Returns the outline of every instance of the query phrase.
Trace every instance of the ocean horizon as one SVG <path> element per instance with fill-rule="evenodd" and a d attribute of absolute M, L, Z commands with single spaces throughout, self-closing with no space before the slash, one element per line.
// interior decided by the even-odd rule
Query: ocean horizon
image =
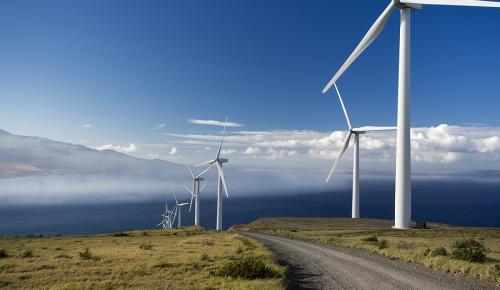
<path fill-rule="evenodd" d="M 165 206 L 163 200 L 138 201 L 76 204 L 40 205 L 13 205 L 0 207 L 0 236 L 31 235 L 79 235 L 138 230 L 156 229 Z M 498 216 L 500 205 L 499 183 L 479 183 L 448 181 L 423 182 L 414 181 L 412 192 L 412 219 L 472 227 L 500 227 Z M 262 217 L 350 217 L 351 211 L 351 190 L 340 190 L 342 191 L 309 193 L 291 192 L 287 194 L 266 194 L 260 193 L 253 196 L 223 198 L 223 227 L 226 229 L 236 224 L 247 223 Z M 393 219 L 394 207 L 394 185 L 388 182 L 372 182 L 368 184 L 361 182 L 360 211 L 362 218 L 370 218 Z M 202 227 L 215 228 L 216 201 L 211 194 L 206 194 L 202 197 L 200 210 Z M 193 225 L 194 209 L 191 213 L 184 207 L 182 220 L 184 226 Z M 169 201 L 169 207 L 174 205 L 173 199 Z"/>

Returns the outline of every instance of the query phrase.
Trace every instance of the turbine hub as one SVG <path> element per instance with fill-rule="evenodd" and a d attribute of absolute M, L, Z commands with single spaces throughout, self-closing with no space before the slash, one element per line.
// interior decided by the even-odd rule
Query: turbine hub
<path fill-rule="evenodd" d="M 219 158 L 218 161 L 220 163 L 228 163 L 228 159 L 223 158 Z"/>
<path fill-rule="evenodd" d="M 400 9 L 409 8 L 413 11 L 417 11 L 422 9 L 422 5 L 420 4 L 402 3 L 398 0 L 396 0 L 396 1 L 395 5 Z"/>

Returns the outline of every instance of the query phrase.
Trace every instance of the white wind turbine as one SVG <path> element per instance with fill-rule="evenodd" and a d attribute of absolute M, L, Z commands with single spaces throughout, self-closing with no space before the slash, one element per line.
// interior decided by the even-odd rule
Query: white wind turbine
<path fill-rule="evenodd" d="M 173 225 L 173 220 L 174 222 L 177 211 L 176 209 L 170 210 L 168 209 L 168 205 L 166 201 L 165 203 L 165 212 L 161 215 L 162 219 L 160 223 L 156 226 L 162 226 L 164 230 L 165 229 L 171 229 Z"/>
<path fill-rule="evenodd" d="M 178 214 L 177 218 L 178 224 L 178 228 L 181 228 L 182 226 L 182 207 L 186 206 L 190 203 L 179 203 L 176 197 L 175 191 L 174 193 L 173 193 L 176 204 L 176 209 L 175 207 L 176 214 Z"/>
<path fill-rule="evenodd" d="M 395 223 L 394 228 L 403 229 L 411 228 L 411 156 L 410 123 L 410 16 L 411 12 L 421 9 L 423 4 L 436 5 L 462 6 L 485 7 L 495 7 L 500 8 L 500 2 L 473 0 L 392 0 L 390 3 L 371 27 L 346 61 L 325 87 L 322 93 L 326 93 L 348 68 L 379 35 L 383 29 L 394 9 L 400 9 L 400 32 L 399 65 L 398 102 L 397 131 L 396 162 L 395 205 Z"/>
<path fill-rule="evenodd" d="M 334 83 L 335 88 L 346 119 L 349 130 L 347 137 L 344 142 L 332 167 L 325 181 L 328 182 L 331 178 L 340 160 L 344 154 L 348 147 L 351 139 L 352 135 L 354 135 L 354 146 L 353 169 L 352 201 L 352 218 L 360 218 L 359 211 L 359 135 L 364 134 L 368 132 L 392 130 L 396 129 L 396 127 L 390 127 L 368 126 L 356 128 L 353 128 L 348 114 L 342 98 L 336 83 Z"/>
<path fill-rule="evenodd" d="M 206 186 L 206 182 L 200 189 L 200 181 L 203 181 L 202 175 L 210 169 L 210 167 L 209 167 L 203 171 L 203 172 L 196 176 L 193 173 L 190 167 L 188 165 L 188 168 L 193 180 L 193 186 L 192 190 L 190 189 L 186 186 L 184 187 L 188 190 L 187 191 L 191 193 L 191 200 L 189 204 L 190 205 L 189 210 L 189 212 L 191 212 L 193 200 L 194 200 L 195 204 L 195 226 L 200 226 L 200 194 L 205 186 Z"/>
<path fill-rule="evenodd" d="M 216 230 L 222 230 L 222 186 L 228 199 L 228 193 L 222 167 L 223 167 L 223 163 L 227 163 L 229 159 L 220 158 L 221 150 L 226 129 L 227 121 L 227 117 L 226 120 L 221 138 L 220 144 L 215 158 L 211 160 L 202 163 L 195 166 L 198 167 L 207 165 L 211 165 L 215 164 L 217 168 L 218 172 L 217 203 L 217 211 Z"/>

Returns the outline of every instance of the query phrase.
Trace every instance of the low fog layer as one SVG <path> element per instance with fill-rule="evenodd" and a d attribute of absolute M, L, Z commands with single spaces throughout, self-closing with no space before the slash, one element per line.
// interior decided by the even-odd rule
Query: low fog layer
<path fill-rule="evenodd" d="M 163 198 L 175 191 L 181 196 L 188 198 L 189 194 L 184 187 L 193 185 L 186 165 L 160 160 L 150 160 L 135 157 L 104 148 L 98 150 L 80 145 L 76 145 L 35 137 L 18 136 L 0 130 L 0 200 L 1 204 L 99 202 L 139 200 Z M 350 188 L 351 181 L 352 152 L 348 151 L 338 171 L 330 184 L 325 184 L 324 180 L 331 164 L 333 158 L 307 160 L 298 153 L 288 156 L 285 165 L 274 158 L 261 158 L 258 154 L 264 150 L 254 150 L 247 161 L 239 160 L 234 152 L 242 146 L 236 138 L 242 133 L 237 133 L 235 137 L 227 136 L 228 142 L 225 154 L 232 161 L 224 168 L 230 196 L 282 194 L 293 192 L 312 192 L 328 190 L 334 191 Z M 429 132 L 442 132 L 428 138 L 418 130 L 413 134 L 420 134 L 416 139 L 414 156 L 417 167 L 412 178 L 422 180 L 451 179 L 487 182 L 499 182 L 500 170 L 471 168 L 466 172 L 456 171 L 464 166 L 452 166 L 469 159 L 468 155 L 481 154 L 488 155 L 492 162 L 498 159 L 497 147 L 483 145 L 478 141 L 461 136 L 456 137 L 451 133 L 459 128 L 442 126 Z M 361 177 L 364 181 L 378 179 L 382 179 L 391 182 L 394 177 L 394 161 L 387 152 L 394 150 L 392 133 L 382 133 L 363 140 L 368 143 L 388 145 L 371 147 L 361 146 Z M 446 159 L 442 168 L 443 160 L 421 149 L 430 147 L 422 144 L 435 144 L 438 140 L 446 145 L 440 152 L 447 148 L 454 154 L 461 154 L 462 159 Z M 316 142 L 276 142 L 275 143 L 254 143 L 255 148 L 274 145 L 278 146 L 272 153 L 281 152 L 288 146 L 293 146 L 299 152 L 301 148 Z M 204 195 L 208 198 L 214 198 L 217 184 L 215 167 L 205 175 L 207 184 Z M 333 157 L 342 138 L 343 134 L 334 133 L 324 138 L 336 137 L 335 142 L 319 142 L 327 150 L 326 145 L 331 143 Z M 435 160 L 440 166 L 428 171 L 417 168 L 423 157 L 426 163 Z M 373 158 L 371 150 L 379 150 L 384 158 Z M 476 150 L 464 150 L 468 145 L 476 146 Z M 447 132 L 447 139 L 443 135 L 443 131 Z M 194 172 L 204 170 L 197 167 Z M 485 162 L 485 168 L 492 168 Z M 201 162 L 205 156 L 199 156 Z M 481 135 L 478 140 L 486 138 Z"/>

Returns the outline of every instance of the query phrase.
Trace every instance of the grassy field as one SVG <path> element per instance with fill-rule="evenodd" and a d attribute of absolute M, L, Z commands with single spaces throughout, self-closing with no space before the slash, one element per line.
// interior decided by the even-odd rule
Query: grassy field
<path fill-rule="evenodd" d="M 218 232 L 196 228 L 188 228 L 180 230 L 139 231 L 89 236 L 55 237 L 8 237 L 0 238 L 0 288 L 47 289 L 121 289 L 125 288 L 148 289 L 283 289 L 285 269 L 275 263 L 273 255 L 259 243 L 236 233 Z M 230 278 L 220 269 L 226 269 L 234 263 L 251 258 L 263 262 L 266 270 L 273 274 L 271 278 L 261 279 Z"/>
<path fill-rule="evenodd" d="M 444 271 L 472 277 L 500 285 L 500 229 L 454 227 L 441 224 L 428 224 L 429 229 L 397 230 L 390 229 L 394 222 L 385 220 L 365 219 L 354 220 L 349 218 L 263 218 L 246 225 L 234 226 L 233 231 L 245 231 L 258 232 L 298 239 L 358 248 L 406 261 L 413 262 Z M 452 246 L 455 241 L 462 241 L 467 239 L 473 239 L 484 245 L 487 249 L 487 260 L 483 263 L 473 263 L 451 258 Z"/>

